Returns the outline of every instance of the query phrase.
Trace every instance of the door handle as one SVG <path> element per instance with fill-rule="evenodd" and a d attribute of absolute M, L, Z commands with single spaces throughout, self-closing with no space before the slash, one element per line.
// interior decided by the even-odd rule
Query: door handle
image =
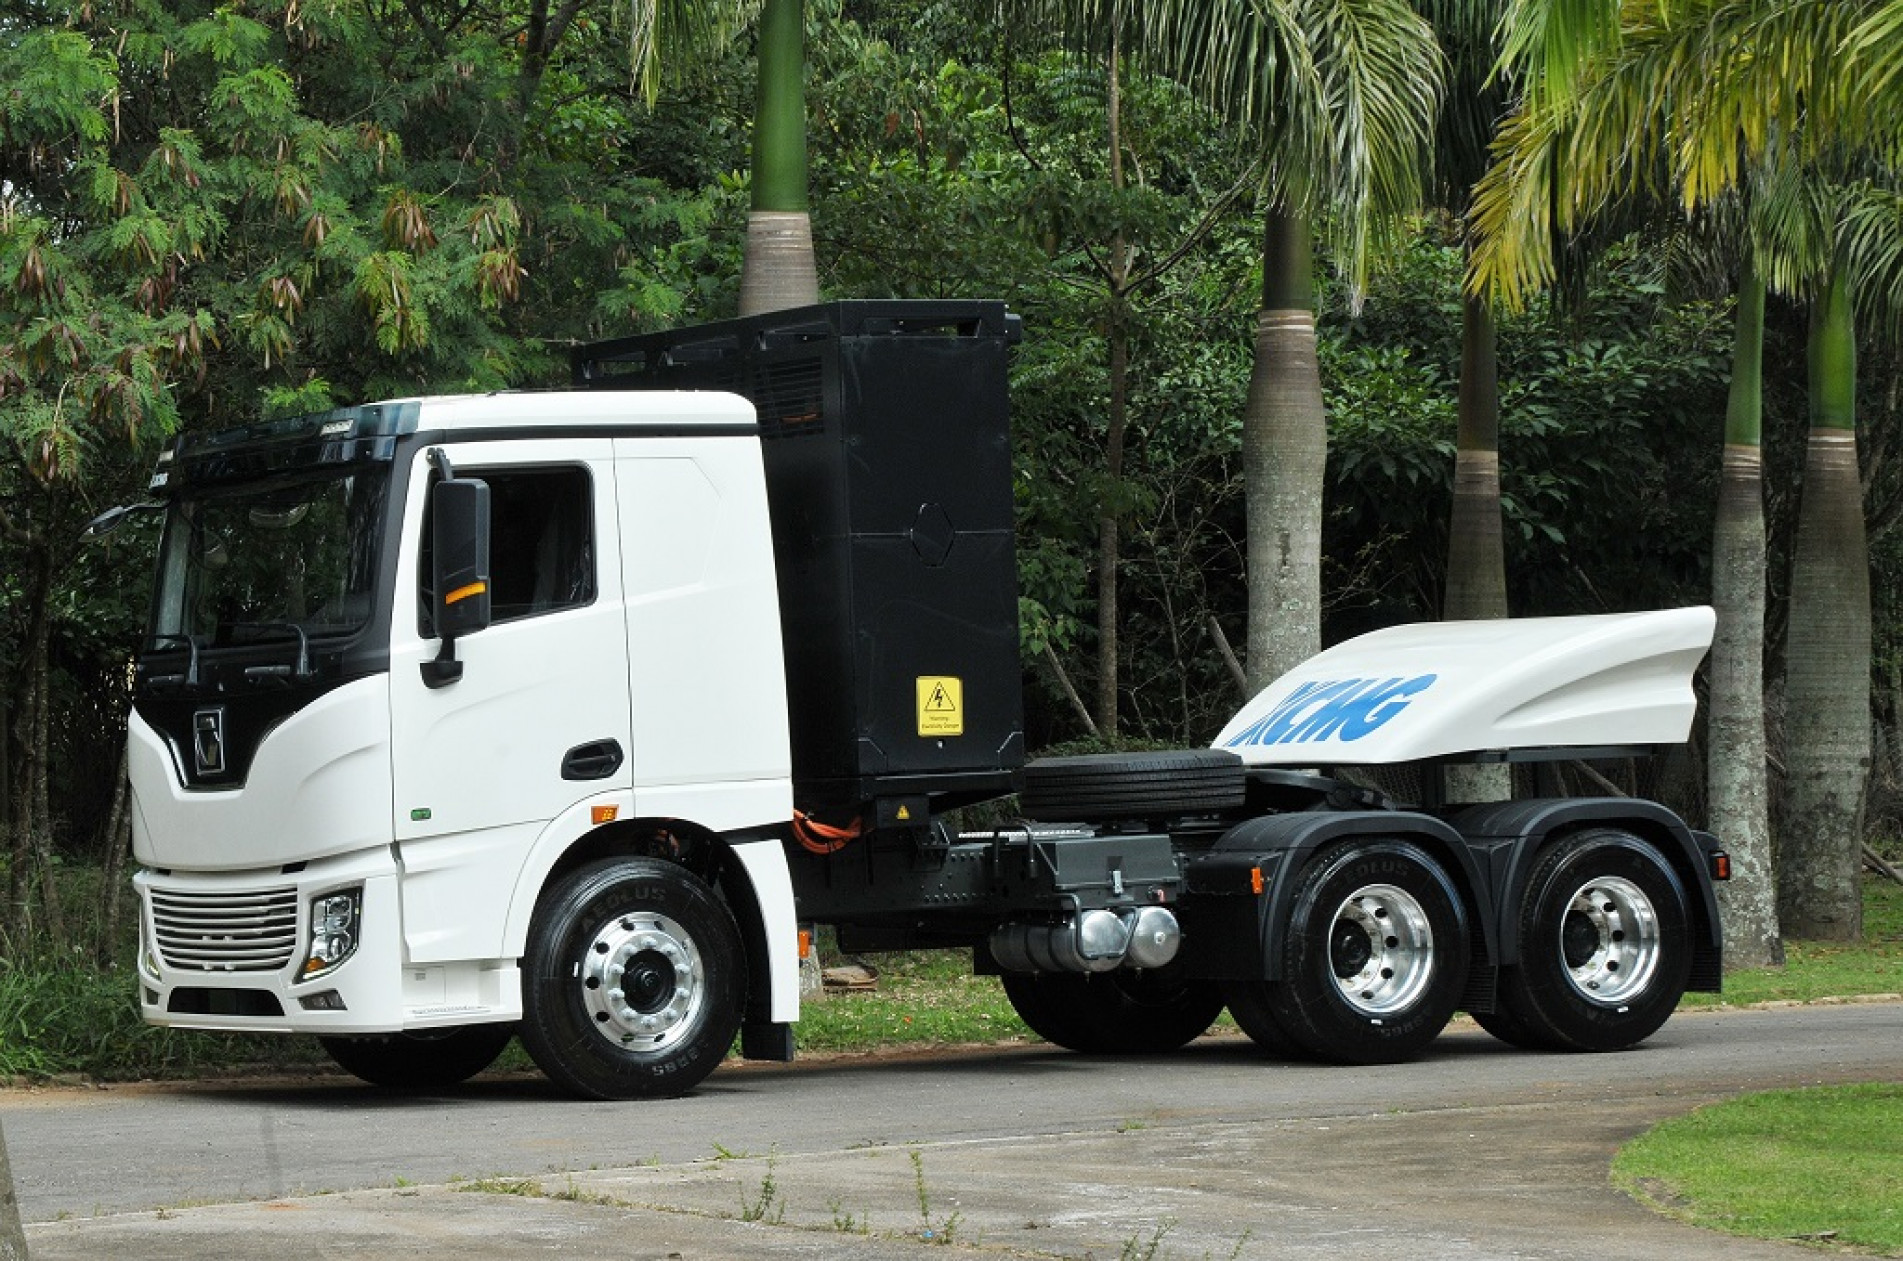
<path fill-rule="evenodd" d="M 623 764 L 625 756 L 620 744 L 611 738 L 582 744 L 568 751 L 562 760 L 561 775 L 563 779 L 580 781 L 603 779 L 613 775 Z"/>

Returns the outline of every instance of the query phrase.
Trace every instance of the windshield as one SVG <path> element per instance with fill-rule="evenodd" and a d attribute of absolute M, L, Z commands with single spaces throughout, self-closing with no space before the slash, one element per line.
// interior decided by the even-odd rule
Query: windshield
<path fill-rule="evenodd" d="M 388 482 L 388 467 L 358 467 L 346 473 L 251 485 L 174 502 L 167 518 L 155 598 L 151 648 L 207 647 L 279 637 L 300 641 L 351 634 L 369 617 L 376 580 L 382 513 Z"/>

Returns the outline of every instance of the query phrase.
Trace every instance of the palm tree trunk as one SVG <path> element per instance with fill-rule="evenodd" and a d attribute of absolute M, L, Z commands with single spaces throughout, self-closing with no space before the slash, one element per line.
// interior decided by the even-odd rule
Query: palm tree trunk
<path fill-rule="evenodd" d="M 1309 224 L 1302 218 L 1273 208 L 1265 215 L 1263 307 L 1258 316 L 1254 363 L 1242 424 L 1249 591 L 1247 662 L 1252 689 L 1259 689 L 1320 650 L 1320 549 L 1326 454 L 1326 419 L 1318 367 Z"/>
<path fill-rule="evenodd" d="M 1450 621 L 1508 617 L 1504 563 L 1499 468 L 1499 420 L 1496 329 L 1488 303 L 1466 294 L 1462 304 L 1462 359 L 1458 401 L 1458 435 L 1443 616 Z M 1511 769 L 1503 765 L 1449 765 L 1443 774 L 1448 801 L 1499 801 L 1511 797 Z"/>
<path fill-rule="evenodd" d="M 752 152 L 752 200 L 738 309 L 742 316 L 812 304 L 819 301 L 808 208 L 804 92 L 803 0 L 766 0 L 759 23 L 759 79 Z"/>
<path fill-rule="evenodd" d="M 1732 880 L 1719 886 L 1726 964 L 1734 969 L 1776 966 L 1785 962 L 1779 931 L 1768 818 L 1763 683 L 1766 550 L 1761 481 L 1762 349 L 1766 286 L 1749 268 L 1740 283 L 1721 480 L 1713 544 L 1712 602 L 1718 615 L 1710 676 L 1708 787 L 1710 825 L 1732 857 Z"/>
<path fill-rule="evenodd" d="M 1792 575 L 1787 660 L 1787 793 L 1779 879 L 1779 909 L 1785 933 L 1803 939 L 1854 941 L 1861 937 L 1861 902 L 1858 876 L 1863 827 L 1864 790 L 1871 757 L 1869 684 L 1871 628 L 1866 537 L 1854 426 L 1855 344 L 1848 281 L 1836 272 L 1812 312 L 1809 361 L 1812 421 Z"/>
<path fill-rule="evenodd" d="M 1501 517 L 1496 332 L 1490 309 L 1484 302 L 1469 296 L 1463 298 L 1462 365 L 1459 389 L 1458 437 L 1444 613 L 1448 620 L 1499 618 L 1508 616 Z"/>

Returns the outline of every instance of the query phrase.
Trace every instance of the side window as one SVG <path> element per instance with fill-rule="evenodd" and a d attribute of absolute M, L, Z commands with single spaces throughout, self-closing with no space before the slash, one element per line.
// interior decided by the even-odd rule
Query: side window
<path fill-rule="evenodd" d="M 581 468 L 471 469 L 466 474 L 486 481 L 491 489 L 491 620 L 497 623 L 589 604 L 596 596 L 591 479 Z M 423 581 L 427 583 L 432 542 L 426 517 L 422 547 Z M 425 625 L 424 634 L 433 634 L 433 628 Z"/>

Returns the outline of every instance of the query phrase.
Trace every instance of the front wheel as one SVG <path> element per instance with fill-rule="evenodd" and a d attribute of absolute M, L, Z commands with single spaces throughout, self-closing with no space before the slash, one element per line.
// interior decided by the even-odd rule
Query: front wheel
<path fill-rule="evenodd" d="M 397 1090 L 432 1090 L 457 1085 L 490 1066 L 515 1034 L 516 1026 L 508 1023 L 492 1023 L 384 1035 L 319 1037 L 319 1042 L 334 1061 L 347 1072 L 370 1084 Z"/>
<path fill-rule="evenodd" d="M 1471 950 L 1465 907 L 1443 868 L 1418 845 L 1397 838 L 1350 842 L 1320 855 L 1303 868 L 1286 932 L 1280 982 L 1259 983 L 1260 1025 L 1273 1039 L 1251 1034 L 1271 1048 L 1283 1037 L 1316 1058 L 1350 1064 L 1394 1063 L 1413 1057 L 1434 1040 L 1452 1017 L 1465 985 Z M 1249 1008 L 1232 995 L 1232 1010 Z"/>
<path fill-rule="evenodd" d="M 1005 993 L 1026 1025 L 1046 1040 L 1070 1050 L 1092 1054 L 1132 1054 L 1159 1053 L 1177 1049 L 1204 1033 L 1222 1012 L 1223 999 L 1210 982 L 1176 979 L 1167 968 L 1138 971 L 1120 969 L 1098 974 L 1047 973 L 1041 974 L 1006 973 L 1002 978 Z"/>
<path fill-rule="evenodd" d="M 1624 1049 L 1647 1038 L 1665 1022 L 1684 993 L 1691 965 L 1689 912 L 1682 882 L 1656 849 L 1631 833 L 1601 827 L 1566 837 L 1543 851 L 1532 870 L 1520 915 L 1519 964 L 1502 972 L 1498 1003 L 1518 1044 L 1594 1052 Z"/>
<path fill-rule="evenodd" d="M 680 867 L 659 860 L 630 858 L 595 861 L 568 874 L 545 893 L 531 928 L 524 964 L 522 1041 L 534 1060 L 553 1081 L 581 1097 L 619 1100 L 676 1096 L 693 1088 L 723 1060 L 740 1026 L 746 993 L 743 946 L 732 914 L 705 883 Z"/>

